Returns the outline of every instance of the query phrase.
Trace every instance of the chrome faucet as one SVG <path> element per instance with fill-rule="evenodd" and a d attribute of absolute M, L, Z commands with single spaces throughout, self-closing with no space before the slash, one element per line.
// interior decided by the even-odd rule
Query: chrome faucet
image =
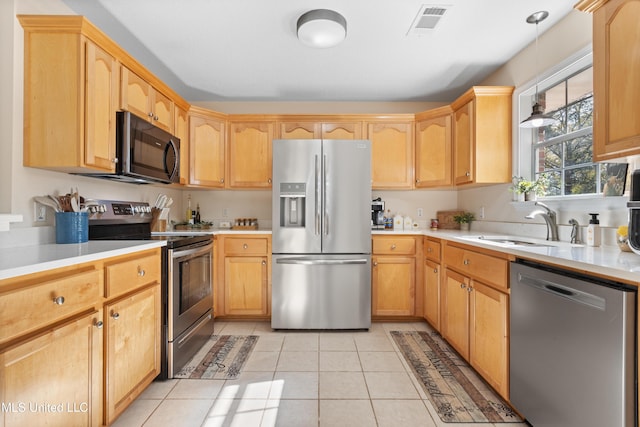
<path fill-rule="evenodd" d="M 536 201 L 534 205 L 544 208 L 544 210 L 540 209 L 535 210 L 525 217 L 527 219 L 532 219 L 539 214 L 545 221 L 547 225 L 547 235 L 546 240 L 558 241 L 558 227 L 556 221 L 556 213 L 543 203 Z"/>
<path fill-rule="evenodd" d="M 579 236 L 579 223 L 573 218 L 569 220 L 569 224 L 572 226 L 570 243 L 575 244 L 576 244 L 580 243 Z"/>

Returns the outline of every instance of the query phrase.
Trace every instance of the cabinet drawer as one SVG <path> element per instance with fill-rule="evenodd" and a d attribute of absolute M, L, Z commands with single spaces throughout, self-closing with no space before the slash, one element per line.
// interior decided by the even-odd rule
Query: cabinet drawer
<path fill-rule="evenodd" d="M 441 258 L 441 245 L 439 241 L 429 239 L 425 239 L 424 246 L 424 250 L 426 258 L 436 262 L 440 262 Z"/>
<path fill-rule="evenodd" d="M 373 239 L 373 254 L 385 254 L 392 255 L 396 254 L 401 255 L 414 255 L 416 252 L 416 245 L 415 238 L 411 237 L 379 237 L 375 236 Z"/>
<path fill-rule="evenodd" d="M 445 248 L 445 261 L 447 266 L 472 277 L 478 279 L 487 284 L 504 289 L 508 289 L 508 260 L 454 246 L 447 245 Z"/>
<path fill-rule="evenodd" d="M 266 238 L 225 238 L 224 245 L 224 251 L 225 255 L 268 255 L 268 246 Z"/>
<path fill-rule="evenodd" d="M 144 285 L 161 280 L 161 261 L 159 252 L 155 252 L 157 253 L 126 260 L 113 264 L 105 266 L 105 293 L 107 298 L 132 290 Z"/>
<path fill-rule="evenodd" d="M 33 286 L 29 286 L 4 294 L 0 296 L 0 342 L 4 342 L 23 334 L 64 319 L 64 318 L 87 309 L 97 303 L 101 295 L 100 282 L 100 270 L 90 270 L 84 272 L 63 276 L 57 275 L 49 281 L 46 277 Z"/>

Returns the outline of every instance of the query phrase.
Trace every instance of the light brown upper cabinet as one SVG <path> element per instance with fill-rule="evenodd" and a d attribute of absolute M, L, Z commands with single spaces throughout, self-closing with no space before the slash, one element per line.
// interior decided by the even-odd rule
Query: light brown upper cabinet
<path fill-rule="evenodd" d="M 272 142 L 274 135 L 275 124 L 271 121 L 263 122 L 236 121 L 232 119 L 229 123 L 229 135 L 227 149 L 227 169 L 228 175 L 227 188 L 271 188 L 272 178 Z"/>
<path fill-rule="evenodd" d="M 593 60 L 594 94 L 593 153 L 594 161 L 600 161 L 640 154 L 640 121 L 636 119 L 640 114 L 640 80 L 638 76 L 640 72 L 640 57 L 637 53 L 640 49 L 640 2 L 629 0 L 583 0 L 577 4 L 576 8 L 593 13 Z"/>
<path fill-rule="evenodd" d="M 115 171 L 115 113 L 117 108 L 119 64 L 109 51 L 91 40 L 97 30 L 86 22 L 82 17 L 29 16 L 19 15 L 19 19 L 25 31 L 24 106 L 24 165 L 67 172 L 100 173 Z"/>
<path fill-rule="evenodd" d="M 189 156 L 190 162 L 189 169 L 189 185 L 217 188 L 225 188 L 225 137 L 226 121 L 224 116 L 198 107 L 192 107 L 189 111 Z"/>
<path fill-rule="evenodd" d="M 124 66 L 121 69 L 121 108 L 134 114 L 142 118 L 147 118 L 151 123 L 173 134 L 174 126 L 174 106 L 172 100 L 151 86 L 151 84 Z"/>
<path fill-rule="evenodd" d="M 318 121 L 311 120 L 309 121 L 283 121 L 278 123 L 279 139 L 324 139 L 345 140 L 362 139 L 362 122 L 358 121 L 322 121 L 320 117 Z"/>
<path fill-rule="evenodd" d="M 511 144 L 512 122 L 511 115 L 513 87 L 484 87 L 474 86 L 451 104 L 453 111 L 453 180 L 455 185 L 474 184 L 506 183 L 511 182 L 512 149 Z"/>
<path fill-rule="evenodd" d="M 452 111 L 450 106 L 445 106 L 416 115 L 416 129 L 415 154 L 416 158 L 415 183 L 416 188 L 423 188 L 447 186 L 452 185 Z"/>
<path fill-rule="evenodd" d="M 366 139 L 370 139 L 372 146 L 372 189 L 413 189 L 414 163 L 414 123 L 412 115 L 407 121 L 395 119 L 389 121 L 381 119 L 365 122 L 366 130 Z"/>
<path fill-rule="evenodd" d="M 174 135 L 180 139 L 180 184 L 185 185 L 189 183 L 189 119 L 188 112 L 184 109 L 176 105 L 174 111 Z"/>

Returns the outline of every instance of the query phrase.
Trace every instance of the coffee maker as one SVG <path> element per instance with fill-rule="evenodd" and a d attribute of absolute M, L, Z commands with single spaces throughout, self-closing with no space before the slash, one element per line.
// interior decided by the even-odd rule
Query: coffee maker
<path fill-rule="evenodd" d="M 385 227 L 384 217 L 385 207 L 385 202 L 379 197 L 373 200 L 371 206 L 371 225 L 372 229 L 384 229 Z"/>
<path fill-rule="evenodd" d="M 631 176 L 630 199 L 626 206 L 629 208 L 628 241 L 628 245 L 636 254 L 640 254 L 640 169 L 636 169 Z"/>

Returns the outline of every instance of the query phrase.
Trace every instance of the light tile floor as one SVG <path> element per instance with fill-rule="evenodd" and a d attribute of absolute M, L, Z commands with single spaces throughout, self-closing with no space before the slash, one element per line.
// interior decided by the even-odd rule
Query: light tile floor
<path fill-rule="evenodd" d="M 172 380 L 153 383 L 122 415 L 113 425 L 117 427 L 174 427 L 255 426 L 268 427 L 275 426 L 316 427 L 332 426 L 367 427 L 371 426 L 434 427 L 487 427 L 495 424 L 448 424 L 441 421 L 389 335 L 390 330 L 424 330 L 427 326 L 422 323 L 374 323 L 369 331 L 322 332 L 274 332 L 266 322 L 217 322 L 214 327 L 217 335 L 261 335 L 239 378 L 235 380 Z M 496 427 L 523 427 L 527 424 L 500 424 Z"/>

